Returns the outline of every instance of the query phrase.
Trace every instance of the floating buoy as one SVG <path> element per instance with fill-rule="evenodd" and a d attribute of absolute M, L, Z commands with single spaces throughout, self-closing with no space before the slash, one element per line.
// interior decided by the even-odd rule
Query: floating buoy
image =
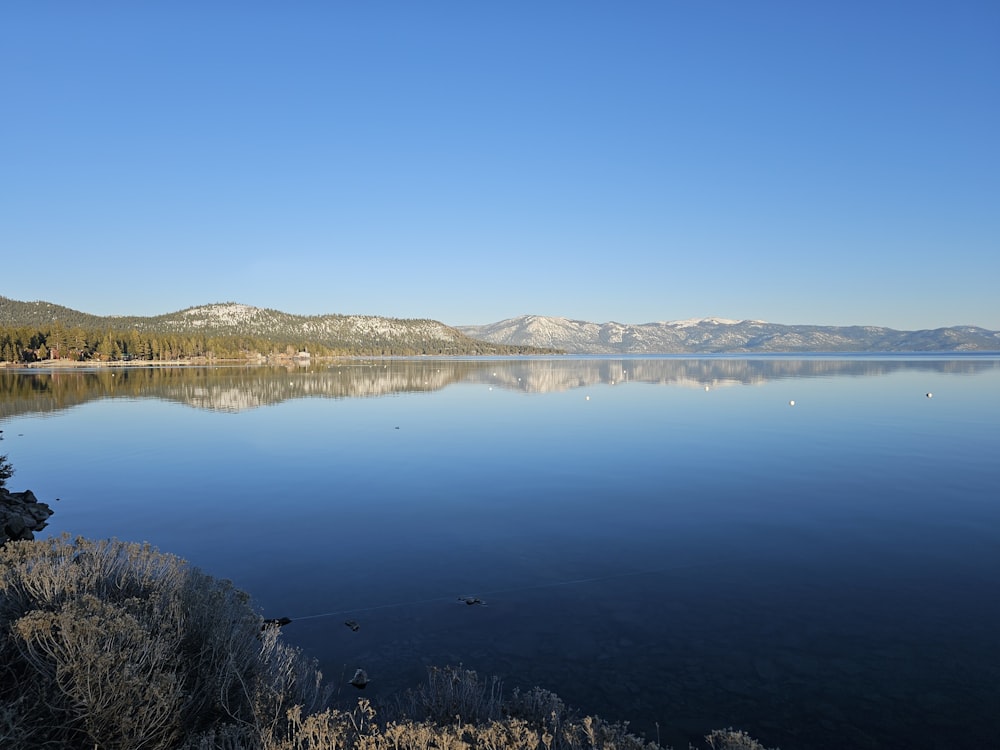
<path fill-rule="evenodd" d="M 932 398 L 933 396 L 934 395 L 930 392 L 929 392 L 927 393 L 926 394 L 926 398 Z"/>
<path fill-rule="evenodd" d="M 794 400 L 790 400 L 789 403 L 790 406 L 794 406 L 795 405 L 795 401 Z"/>
<path fill-rule="evenodd" d="M 585 397 L 585 400 L 588 401 L 590 400 L 590 396 L 589 395 Z"/>

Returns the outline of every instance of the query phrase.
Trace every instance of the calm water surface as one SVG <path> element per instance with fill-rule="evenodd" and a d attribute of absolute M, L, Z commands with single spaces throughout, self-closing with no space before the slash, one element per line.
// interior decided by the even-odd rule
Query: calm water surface
<path fill-rule="evenodd" d="M 1000 358 L 971 357 L 454 360 L 351 362 L 296 370 L 239 368 L 0 373 L 0 447 L 17 469 L 11 489 L 30 489 L 57 510 L 46 532 L 150 542 L 246 589 L 264 615 L 293 617 L 283 635 L 318 658 L 326 676 L 342 684 L 361 666 L 373 679 L 367 694 L 380 698 L 421 682 L 427 665 L 452 664 L 503 677 L 505 689 L 542 685 L 580 708 L 683 748 L 713 728 L 740 726 L 769 746 L 788 748 L 996 747 L 1000 719 Z M 458 596 L 479 596 L 488 606 L 466 606 Z"/>

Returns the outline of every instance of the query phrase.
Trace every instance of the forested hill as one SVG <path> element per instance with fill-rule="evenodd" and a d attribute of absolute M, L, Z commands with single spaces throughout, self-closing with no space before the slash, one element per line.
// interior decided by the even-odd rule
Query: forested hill
<path fill-rule="evenodd" d="M 0 296 L 0 327 L 37 327 L 48 326 L 58 320 L 66 327 L 103 328 L 107 326 L 109 321 L 127 321 L 131 318 L 109 318 L 88 314 L 65 307 L 43 301 L 23 302 Z"/>
<path fill-rule="evenodd" d="M 437 321 L 353 315 L 301 316 L 234 303 L 210 304 L 154 317 L 96 316 L 44 301 L 22 302 L 0 296 L 0 361 L 31 361 L 35 359 L 144 359 L 157 360 L 196 357 L 242 358 L 288 354 L 305 350 L 315 355 L 470 355 L 494 355 L 551 353 L 552 349 L 478 341 Z"/>

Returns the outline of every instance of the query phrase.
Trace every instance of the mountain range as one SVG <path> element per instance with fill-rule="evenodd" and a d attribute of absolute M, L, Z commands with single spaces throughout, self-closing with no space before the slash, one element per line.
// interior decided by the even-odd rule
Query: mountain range
<path fill-rule="evenodd" d="M 428 319 L 401 319 L 364 315 L 337 315 L 303 316 L 231 302 L 203 305 L 157 316 L 96 316 L 45 301 L 23 302 L 0 296 L 0 326 L 15 327 L 24 326 L 45 329 L 57 323 L 68 329 L 135 331 L 144 334 L 214 337 L 249 337 L 309 347 L 316 344 L 343 352 L 391 353 L 426 352 L 449 354 L 496 355 L 553 353 L 547 349 L 536 349 L 528 345 L 498 345 L 471 339 L 453 327 Z"/>
<path fill-rule="evenodd" d="M 732 320 L 712 318 L 638 324 L 596 323 L 557 317 L 526 315 L 487 325 L 457 326 L 458 330 L 473 338 L 496 343 L 551 347 L 575 354 L 719 354 L 723 353 L 930 352 L 1000 351 L 1000 333 L 973 326 L 961 326 L 915 331 L 902 331 L 876 326 L 855 326 L 845 327 L 776 324 L 758 320 Z"/>
<path fill-rule="evenodd" d="M 526 315 L 486 325 L 449 325 L 429 319 L 405 319 L 360 315 L 301 316 L 237 303 L 208 304 L 158 316 L 96 316 L 44 301 L 22 302 L 0 296 L 0 326 L 49 326 L 57 321 L 66 327 L 127 330 L 186 335 L 240 335 L 274 339 L 311 341 L 330 346 L 419 343 L 446 352 L 493 354 L 498 353 L 643 354 L 801 353 L 844 352 L 1000 352 L 1000 332 L 973 326 L 958 326 L 926 330 L 904 331 L 875 326 L 844 327 L 776 324 L 758 320 L 732 320 L 712 318 L 633 324 L 613 322 L 599 323 L 556 317 Z M 477 341 L 494 346 L 476 346 Z"/>

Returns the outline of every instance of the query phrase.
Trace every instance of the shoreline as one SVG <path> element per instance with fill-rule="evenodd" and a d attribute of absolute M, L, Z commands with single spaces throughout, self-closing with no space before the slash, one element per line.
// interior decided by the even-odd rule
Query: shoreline
<path fill-rule="evenodd" d="M 114 360 L 110 361 L 78 360 L 47 360 L 25 363 L 0 362 L 0 369 L 17 370 L 95 369 L 141 367 L 158 367 L 162 366 L 177 367 L 234 366 L 256 366 L 272 364 L 287 366 L 307 366 L 313 362 L 346 359 L 351 357 L 318 357 L 308 360 L 281 357 L 279 358 L 245 359 L 198 358 L 174 360 Z"/>
<path fill-rule="evenodd" d="M 317 356 L 306 359 L 293 356 L 265 357 L 250 359 L 198 358 L 163 360 L 118 360 L 106 361 L 84 360 L 46 360 L 26 363 L 0 361 L 0 371 L 24 371 L 95 370 L 129 368 L 174 367 L 244 367 L 274 366 L 306 368 L 319 363 L 365 360 L 426 359 L 458 360 L 525 359 L 588 359 L 603 360 L 628 359 L 759 360 L 808 359 L 812 360 L 833 359 L 849 360 L 906 359 L 918 360 L 939 359 L 994 359 L 1000 357 L 1000 351 L 975 351 L 965 350 L 946 352 L 931 351 L 915 352 L 765 352 L 687 353 L 562 354 L 522 355 L 450 355 L 434 354 L 412 355 L 372 355 L 368 354 Z"/>

